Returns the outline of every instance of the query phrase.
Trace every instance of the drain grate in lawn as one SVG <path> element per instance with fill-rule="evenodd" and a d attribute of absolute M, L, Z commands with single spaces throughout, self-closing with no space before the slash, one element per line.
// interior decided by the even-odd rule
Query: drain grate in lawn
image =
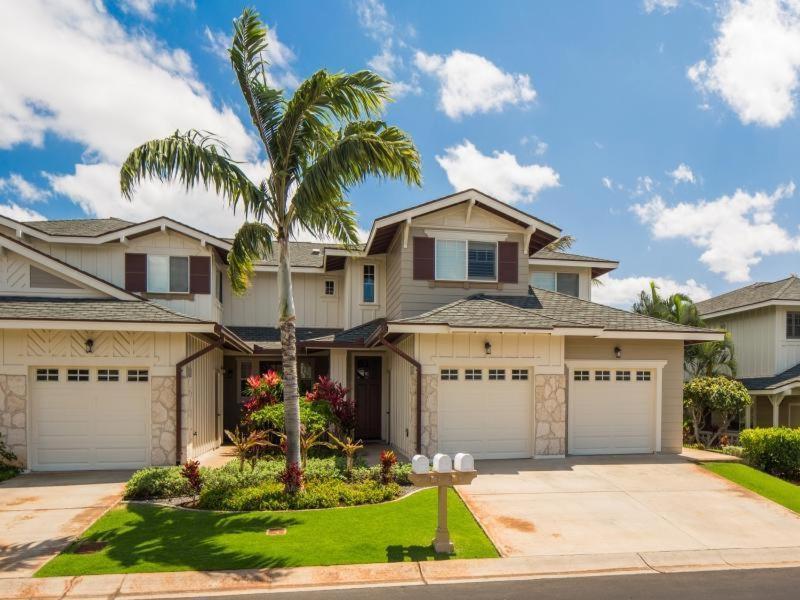
<path fill-rule="evenodd" d="M 194 570 L 213 570 L 433 560 L 448 559 L 448 555 L 435 554 L 430 545 L 436 526 L 436 489 L 427 489 L 391 503 L 314 511 L 280 512 L 216 513 L 183 510 L 144 504 L 130 504 L 111 511 L 102 517 L 75 543 L 40 569 L 36 576 L 53 576 Z M 452 558 L 472 558 L 497 557 L 496 550 L 458 496 L 451 489 L 448 500 L 450 530 L 457 552 Z M 87 543 L 105 543 L 104 547 L 91 554 L 81 554 L 78 549 Z M 287 529 L 290 535 L 265 535 L 266 530 Z"/>

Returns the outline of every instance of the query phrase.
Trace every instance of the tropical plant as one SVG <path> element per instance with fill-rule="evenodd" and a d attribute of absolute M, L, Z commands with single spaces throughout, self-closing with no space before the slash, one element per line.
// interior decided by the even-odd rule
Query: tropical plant
<path fill-rule="evenodd" d="M 569 235 L 565 235 L 561 236 L 548 244 L 542 249 L 555 252 L 564 251 L 571 248 L 577 240 L 573 236 Z"/>
<path fill-rule="evenodd" d="M 273 370 L 268 370 L 264 375 L 253 375 L 247 378 L 246 382 L 245 395 L 250 399 L 242 405 L 244 409 L 246 417 L 266 404 L 273 405 L 283 400 L 283 381 L 279 374 Z"/>
<path fill-rule="evenodd" d="M 396 454 L 391 450 L 383 450 L 380 455 L 381 477 L 381 484 L 387 485 L 393 481 L 392 468 L 398 463 Z"/>
<path fill-rule="evenodd" d="M 200 494 L 203 485 L 199 461 L 195 460 L 187 460 L 182 467 L 180 474 L 188 483 L 195 496 Z"/>
<path fill-rule="evenodd" d="M 685 367 L 688 374 L 692 377 L 701 377 L 724 376 L 732 378 L 736 377 L 737 365 L 734 355 L 734 346 L 730 333 L 726 331 L 724 341 L 714 342 L 708 342 L 687 346 L 685 350 Z"/>
<path fill-rule="evenodd" d="M 5 442 L 2 437 L 2 433 L 0 433 L 0 465 L 11 467 L 15 467 L 18 459 L 17 455 L 9 448 Z"/>
<path fill-rule="evenodd" d="M 730 423 L 744 408 L 752 404 L 752 398 L 742 383 L 722 376 L 714 377 L 697 377 L 684 384 L 683 400 L 685 408 L 689 411 L 692 421 L 694 435 L 696 443 L 702 443 L 700 437 L 700 427 L 706 415 L 710 412 L 716 413 L 720 420 L 718 428 L 706 445 L 712 446 L 722 437 L 726 435 Z"/>
<path fill-rule="evenodd" d="M 354 398 L 348 395 L 349 391 L 338 382 L 324 376 L 320 376 L 310 392 L 306 394 L 306 399 L 311 402 L 324 402 L 328 407 L 331 415 L 342 434 L 348 434 L 352 436 L 356 425 L 356 408 Z"/>
<path fill-rule="evenodd" d="M 674 293 L 667 297 L 662 296 L 655 282 L 651 281 L 649 285 L 649 290 L 643 290 L 633 305 L 632 310 L 637 313 L 688 326 L 702 326 L 703 324 L 696 307 L 689 296 L 681 293 Z"/>
<path fill-rule="evenodd" d="M 353 248 L 359 239 L 355 215 L 345 196 L 346 190 L 372 176 L 402 180 L 409 184 L 421 184 L 420 155 L 407 133 L 378 119 L 389 97 L 390 83 L 373 72 L 333 73 L 321 69 L 299 84 L 291 98 L 269 84 L 264 53 L 267 46 L 267 31 L 256 11 L 246 8 L 234 23 L 229 57 L 253 124 L 269 164 L 263 180 L 253 182 L 229 155 L 225 146 L 213 135 L 192 130 L 145 143 L 132 151 L 121 167 L 120 183 L 123 196 L 131 200 L 136 186 L 144 179 L 177 180 L 188 189 L 199 185 L 213 189 L 235 208 L 241 206 L 248 221 L 236 232 L 228 258 L 228 273 L 235 293 L 245 293 L 254 271 L 254 264 L 277 245 L 278 265 L 278 306 L 286 410 L 287 468 L 300 463 L 299 399 L 296 354 L 295 311 L 292 289 L 290 239 L 301 231 L 319 238 L 331 238 Z"/>
<path fill-rule="evenodd" d="M 279 480 L 284 486 L 284 491 L 289 494 L 294 494 L 303 489 L 303 469 L 296 463 L 290 463 L 286 467 L 279 476 Z"/>
<path fill-rule="evenodd" d="M 363 449 L 364 445 L 361 440 L 355 441 L 349 436 L 344 437 L 343 441 L 336 437 L 333 433 L 329 433 L 329 436 L 342 452 L 345 456 L 346 460 L 346 471 L 349 476 L 352 473 L 355 457 L 359 450 Z"/>
<path fill-rule="evenodd" d="M 300 403 L 300 418 L 301 428 L 309 432 L 323 431 L 328 429 L 331 417 L 327 405 L 303 400 Z M 250 415 L 249 424 L 252 428 L 285 432 L 285 402 L 272 405 L 266 405 Z"/>
<path fill-rule="evenodd" d="M 270 432 L 263 430 L 255 430 L 248 432 L 243 432 L 237 427 L 235 431 L 225 430 L 226 435 L 234 446 L 234 453 L 239 462 L 239 470 L 242 471 L 247 460 L 253 461 L 257 459 L 260 448 L 277 445 L 270 442 L 269 438 Z"/>

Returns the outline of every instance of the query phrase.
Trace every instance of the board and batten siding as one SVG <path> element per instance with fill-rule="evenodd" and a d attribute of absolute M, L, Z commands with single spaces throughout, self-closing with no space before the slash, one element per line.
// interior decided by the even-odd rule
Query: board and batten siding
<path fill-rule="evenodd" d="M 390 381 L 389 390 L 390 399 L 388 437 L 391 444 L 407 457 L 413 456 L 416 452 L 415 444 L 416 438 L 416 396 L 415 392 L 416 382 L 416 368 L 407 361 L 393 352 L 387 352 L 385 356 L 387 361 Z M 415 336 L 409 335 L 397 343 L 397 347 L 410 356 L 415 356 Z"/>
<path fill-rule="evenodd" d="M 466 209 L 463 204 L 412 219 L 407 246 L 402 243 L 403 231 L 400 227 L 386 257 L 388 284 L 390 298 L 386 316 L 391 319 L 403 318 L 417 315 L 442 305 L 476 293 L 515 295 L 527 295 L 529 275 L 528 258 L 524 248 L 525 233 L 523 228 L 478 207 L 474 207 L 468 225 L 466 221 Z M 504 241 L 517 243 L 518 253 L 518 275 L 516 283 L 460 282 L 435 281 L 414 279 L 413 237 L 427 237 L 426 231 L 435 229 L 462 230 L 466 239 L 470 232 L 492 233 L 506 236 Z"/>
<path fill-rule="evenodd" d="M 779 363 L 789 360 L 784 355 L 779 362 L 777 355 L 779 347 L 779 339 L 785 344 L 785 313 L 781 322 L 774 307 L 764 307 L 748 311 L 705 320 L 708 326 L 721 328 L 730 332 L 734 344 L 738 377 L 762 377 L 774 375 L 800 361 L 800 352 L 795 354 L 799 357 L 781 369 Z M 793 349 L 790 343 L 786 348 L 785 355 L 789 354 L 788 350 Z M 800 345 L 796 349 L 800 351 Z"/>
<path fill-rule="evenodd" d="M 51 270 L 7 249 L 0 256 L 0 293 L 17 296 L 100 298 L 107 297 L 102 292 L 86 287 L 64 275 Z"/>
<path fill-rule="evenodd" d="M 187 458 L 194 458 L 219 446 L 222 441 L 222 435 L 220 417 L 222 410 L 221 370 L 224 352 L 220 349 L 215 349 L 203 355 L 184 367 L 184 394 L 183 402 L 188 406 L 191 417 L 191 427 L 187 450 Z M 186 341 L 186 355 L 188 356 L 208 346 L 208 342 L 192 335 L 188 335 Z"/>
<path fill-rule="evenodd" d="M 621 347 L 623 360 L 666 360 L 667 364 L 663 367 L 662 396 L 662 452 L 679 453 L 682 449 L 683 405 L 683 342 L 671 340 L 629 340 L 599 339 L 580 337 L 567 337 L 565 345 L 565 360 L 614 360 L 614 347 Z"/>

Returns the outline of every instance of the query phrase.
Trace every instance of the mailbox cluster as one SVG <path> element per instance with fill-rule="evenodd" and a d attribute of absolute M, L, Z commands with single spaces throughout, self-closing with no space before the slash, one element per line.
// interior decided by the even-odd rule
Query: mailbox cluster
<path fill-rule="evenodd" d="M 467 453 L 457 453 L 453 460 L 446 454 L 438 453 L 434 455 L 432 462 L 432 471 L 438 473 L 450 473 L 454 470 L 458 472 L 472 472 L 475 470 L 473 456 Z M 429 473 L 431 470 L 431 462 L 426 456 L 417 454 L 412 459 L 412 472 L 420 475 Z"/>

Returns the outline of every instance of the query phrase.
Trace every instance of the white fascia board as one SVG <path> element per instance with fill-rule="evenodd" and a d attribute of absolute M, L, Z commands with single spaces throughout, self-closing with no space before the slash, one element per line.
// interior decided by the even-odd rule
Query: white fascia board
<path fill-rule="evenodd" d="M 291 273 L 316 273 L 320 274 L 326 272 L 324 267 L 291 267 Z M 279 267 L 271 265 L 255 265 L 253 269 L 257 272 L 277 272 Z"/>
<path fill-rule="evenodd" d="M 387 333 L 440 333 L 444 334 L 451 333 L 451 329 L 448 325 L 428 324 L 415 324 L 393 323 L 387 323 Z"/>
<path fill-rule="evenodd" d="M 529 258 L 529 265 L 534 266 L 556 266 L 563 267 L 567 266 L 585 268 L 604 268 L 615 269 L 619 267 L 619 262 L 615 261 L 582 261 L 563 259 L 547 259 Z"/>
<path fill-rule="evenodd" d="M 600 337 L 604 332 L 603 328 L 580 327 L 561 327 L 555 326 L 552 331 L 552 334 L 556 336 L 572 336 L 595 337 Z"/>
<path fill-rule="evenodd" d="M 661 359 L 619 359 L 612 358 L 608 359 L 568 359 L 564 361 L 569 370 L 586 366 L 589 367 L 604 367 L 608 366 L 613 367 L 629 368 L 638 367 L 663 368 L 669 361 Z"/>
<path fill-rule="evenodd" d="M 796 307 L 800 306 L 800 301 L 796 300 L 785 300 L 775 299 L 724 310 L 706 313 L 700 315 L 705 319 L 716 318 L 738 313 L 745 312 L 756 309 L 771 306 L 785 306 Z"/>
<path fill-rule="evenodd" d="M 44 266 L 82 284 L 120 300 L 142 300 L 139 296 L 126 291 L 42 253 L 23 243 L 0 236 L 0 246 L 24 257 L 33 262 Z"/>
<path fill-rule="evenodd" d="M 549 329 L 518 328 L 482 327 L 466 327 L 452 326 L 445 324 L 416 324 L 394 323 L 387 323 L 387 333 L 422 333 L 445 334 L 457 333 L 506 334 L 518 334 L 529 335 L 539 334 L 550 335 L 553 330 Z"/>
<path fill-rule="evenodd" d="M 800 379 L 793 379 L 782 384 L 777 387 L 763 390 L 747 390 L 750 395 L 768 395 L 768 396 L 784 394 L 788 394 L 793 388 L 800 387 Z"/>
<path fill-rule="evenodd" d="M 611 331 L 605 330 L 602 334 L 596 337 L 607 339 L 634 339 L 657 340 L 679 340 L 702 341 L 724 341 L 724 333 L 703 332 L 645 331 Z"/>
<path fill-rule="evenodd" d="M 38 320 L 0 320 L 0 329 L 53 329 L 76 330 L 105 331 L 136 331 L 159 332 L 190 333 L 215 333 L 215 323 L 167 323 L 132 321 L 90 321 Z"/>
<path fill-rule="evenodd" d="M 348 250 L 341 248 L 325 248 L 323 253 L 327 256 L 361 257 L 366 255 L 364 252 L 359 250 L 355 251 Z"/>

